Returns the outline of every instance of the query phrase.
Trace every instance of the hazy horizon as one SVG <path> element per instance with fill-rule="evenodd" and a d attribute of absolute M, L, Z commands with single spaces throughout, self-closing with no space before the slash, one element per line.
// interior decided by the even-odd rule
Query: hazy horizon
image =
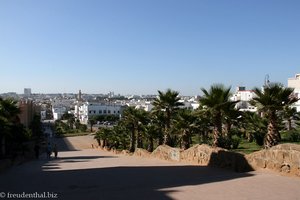
<path fill-rule="evenodd" d="M 300 17 L 300 2 L 295 0 L 239 1 L 235 0 L 207 1 L 189 0 L 185 1 L 173 0 L 160 1 L 116 0 L 117 1 L 95 0 L 83 1 L 63 0 L 39 1 L 35 0 L 19 1 L 5 1 L 0 1 L 0 66 L 1 72 L 0 85 L 0 93 L 12 92 L 23 93 L 24 88 L 31 88 L 33 93 L 77 93 L 80 88 L 85 93 L 104 94 L 112 91 L 116 94 L 157 94 L 157 90 L 164 90 L 168 88 L 179 91 L 181 95 L 196 95 L 201 93 L 201 88 L 208 88 L 215 83 L 220 83 L 233 88 L 237 86 L 245 86 L 249 89 L 262 86 L 267 73 L 271 82 L 279 82 L 287 86 L 287 79 L 299 73 L 300 57 L 300 27 L 298 26 Z"/>

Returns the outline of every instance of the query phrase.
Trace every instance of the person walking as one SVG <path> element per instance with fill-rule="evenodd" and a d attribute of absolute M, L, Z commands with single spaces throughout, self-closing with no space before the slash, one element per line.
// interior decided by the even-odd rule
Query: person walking
<path fill-rule="evenodd" d="M 47 159 L 50 160 L 52 152 L 52 148 L 50 143 L 49 141 L 47 147 L 46 151 L 47 155 Z"/>
<path fill-rule="evenodd" d="M 54 143 L 53 150 L 55 158 L 57 158 L 58 154 L 58 151 L 56 143 L 55 145 Z"/>

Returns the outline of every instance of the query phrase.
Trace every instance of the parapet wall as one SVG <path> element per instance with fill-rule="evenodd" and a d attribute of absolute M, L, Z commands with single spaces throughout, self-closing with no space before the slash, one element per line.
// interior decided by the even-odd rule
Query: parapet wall
<path fill-rule="evenodd" d="M 250 165 L 255 169 L 267 169 L 280 173 L 287 175 L 290 175 L 300 177 L 300 145 L 292 144 L 282 144 L 273 147 L 267 150 L 262 150 L 245 156 L 245 157 Z"/>
<path fill-rule="evenodd" d="M 200 145 L 196 145 L 186 150 L 182 150 L 177 148 L 173 148 L 166 145 L 162 145 L 158 147 L 151 153 L 145 150 L 141 149 L 137 149 L 134 155 L 144 157 L 150 157 L 157 158 L 165 160 L 190 163 L 205 166 L 211 166 L 231 169 L 238 172 L 245 172 L 253 170 L 262 169 L 268 169 L 285 175 L 289 175 L 293 176 L 300 177 L 300 145 L 292 144 L 284 144 L 278 145 L 267 150 L 262 150 L 248 155 L 244 155 L 239 153 L 235 153 L 221 148 L 214 148 L 207 145 L 204 144 Z"/>

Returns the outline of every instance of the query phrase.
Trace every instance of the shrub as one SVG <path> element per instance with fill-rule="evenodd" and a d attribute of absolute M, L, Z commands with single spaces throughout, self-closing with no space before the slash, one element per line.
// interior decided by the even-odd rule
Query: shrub
<path fill-rule="evenodd" d="M 262 146 L 264 144 L 264 140 L 266 133 L 262 132 L 254 132 L 253 135 L 255 139 L 256 144 L 260 146 Z"/>
<path fill-rule="evenodd" d="M 240 137 L 236 135 L 234 135 L 233 137 L 232 135 L 231 144 L 232 149 L 237 149 L 241 141 Z"/>
<path fill-rule="evenodd" d="M 300 140 L 300 135 L 298 131 L 296 130 L 291 130 L 293 131 L 289 131 L 288 136 L 288 141 L 293 142 L 299 142 Z"/>

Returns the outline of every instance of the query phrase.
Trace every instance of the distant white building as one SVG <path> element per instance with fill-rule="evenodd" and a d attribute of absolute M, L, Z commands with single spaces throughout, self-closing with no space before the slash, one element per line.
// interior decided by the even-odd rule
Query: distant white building
<path fill-rule="evenodd" d="M 63 115 L 63 114 L 67 112 L 67 108 L 63 106 L 54 106 L 56 107 L 52 107 L 53 119 L 56 120 L 60 120 Z"/>
<path fill-rule="evenodd" d="M 148 112 L 150 112 L 154 107 L 150 101 L 146 101 L 144 102 L 143 102 L 135 106 L 135 109 L 142 109 Z"/>
<path fill-rule="evenodd" d="M 246 88 L 244 87 L 239 87 L 241 86 L 237 87 L 236 92 L 232 95 L 231 100 L 234 101 L 239 101 L 236 106 L 238 108 L 242 111 L 247 111 L 256 112 L 257 110 L 257 108 L 256 107 L 251 105 L 250 102 L 255 96 L 255 94 L 253 90 L 246 90 Z"/>
<path fill-rule="evenodd" d="M 63 115 L 64 114 L 69 111 L 73 104 L 74 100 L 64 99 L 51 99 L 51 104 L 52 108 L 53 118 L 55 120 L 60 120 Z"/>
<path fill-rule="evenodd" d="M 294 93 L 297 98 L 300 98 L 300 74 L 296 74 L 294 78 L 289 78 L 288 81 L 288 87 L 292 88 L 294 89 Z M 300 110 L 300 100 L 294 104 L 294 107 L 296 107 L 298 113 Z"/>
<path fill-rule="evenodd" d="M 119 116 L 122 112 L 123 108 L 121 105 L 109 104 L 97 103 L 89 102 L 85 102 L 83 103 L 78 108 L 78 105 L 75 106 L 75 116 L 78 116 L 81 123 L 83 123 L 87 124 L 90 117 L 100 115 L 114 115 Z"/>
<path fill-rule="evenodd" d="M 178 106 L 182 109 L 192 110 L 195 108 L 192 106 L 192 102 L 189 102 L 185 100 L 180 100 L 178 101 L 184 105 L 180 106 Z"/>

